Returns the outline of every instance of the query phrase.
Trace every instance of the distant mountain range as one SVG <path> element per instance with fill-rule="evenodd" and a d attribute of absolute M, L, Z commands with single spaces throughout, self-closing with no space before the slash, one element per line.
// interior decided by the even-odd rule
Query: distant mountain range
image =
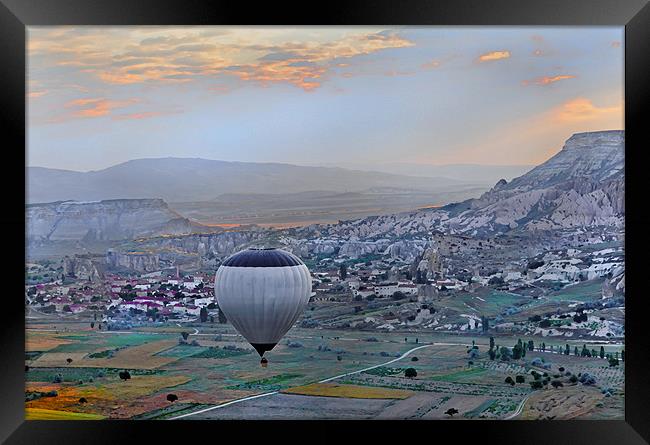
<path fill-rule="evenodd" d="M 358 170 L 373 171 L 401 175 L 424 177 L 441 177 L 461 181 L 473 181 L 480 183 L 492 185 L 501 179 L 510 180 L 523 174 L 535 167 L 534 165 L 493 165 L 471 164 L 455 164 L 437 165 L 399 162 L 391 163 L 376 163 L 370 162 L 366 164 L 357 163 L 325 164 L 320 164 L 320 166 L 329 167 L 338 167 Z"/>
<path fill-rule="evenodd" d="M 521 229 L 526 231 L 563 229 L 599 226 L 620 228 L 624 226 L 625 207 L 624 202 L 624 131 L 614 130 L 573 134 L 566 142 L 561 151 L 544 163 L 510 182 L 501 180 L 490 190 L 478 198 L 448 205 L 439 209 L 423 210 L 363 219 L 330 226 L 329 233 L 341 236 L 361 236 L 365 238 L 402 235 L 412 235 L 434 230 L 471 235 L 487 235 Z"/>
<path fill-rule="evenodd" d="M 312 167 L 278 163 L 229 162 L 196 158 L 154 158 L 133 160 L 98 171 L 82 172 L 35 167 L 27 168 L 27 199 L 29 203 L 42 203 L 67 200 L 93 200 L 143 198 L 159 198 L 169 202 L 190 202 L 211 201 L 223 194 L 281 194 L 319 191 L 338 192 L 361 192 L 371 189 L 386 188 L 435 192 L 456 192 L 464 187 L 490 186 L 483 181 L 478 181 L 471 177 L 460 179 L 400 175 L 378 172 L 345 169 L 334 167 Z"/>

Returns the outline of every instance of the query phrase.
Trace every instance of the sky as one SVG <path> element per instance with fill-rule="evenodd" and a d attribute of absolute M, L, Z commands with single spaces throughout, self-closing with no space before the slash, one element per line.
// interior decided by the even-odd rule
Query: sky
<path fill-rule="evenodd" d="M 539 164 L 555 154 L 574 132 L 623 129 L 624 44 L 622 27 L 408 27 L 386 28 L 352 27 L 29 27 L 27 81 L 28 120 L 27 165 L 81 171 L 98 170 L 136 158 L 187 157 L 252 162 L 281 162 L 309 165 L 366 165 L 390 163 L 516 165 Z"/>

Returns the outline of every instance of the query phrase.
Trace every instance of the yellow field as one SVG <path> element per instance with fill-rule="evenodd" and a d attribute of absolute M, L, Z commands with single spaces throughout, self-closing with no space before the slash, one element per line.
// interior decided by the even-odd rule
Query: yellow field
<path fill-rule="evenodd" d="M 26 408 L 25 415 L 26 420 L 100 420 L 105 418 L 104 416 L 93 414 L 81 413 L 43 409 L 33 408 Z"/>
<path fill-rule="evenodd" d="M 189 382 L 192 378 L 183 376 L 169 376 L 144 375 L 140 376 L 134 376 L 129 380 L 110 383 L 102 386 L 100 390 L 112 398 L 118 400 L 122 400 L 135 399 L 149 395 L 162 389 L 179 385 Z"/>
<path fill-rule="evenodd" d="M 155 356 L 154 354 L 170 348 L 178 344 L 176 340 L 162 340 L 131 347 L 117 351 L 113 357 L 109 358 L 88 358 L 86 352 L 49 353 L 45 353 L 31 363 L 32 367 L 78 367 L 111 368 L 140 369 L 154 369 L 177 360 L 177 357 L 169 357 Z M 70 364 L 66 363 L 69 357 L 73 360 Z M 106 348 L 97 349 L 100 351 Z"/>
<path fill-rule="evenodd" d="M 37 333 L 27 332 L 26 337 L 26 352 L 37 351 L 47 351 L 56 347 L 63 344 L 67 344 L 71 343 L 71 341 L 64 339 L 57 338 L 49 333 Z"/>
<path fill-rule="evenodd" d="M 31 363 L 31 367 L 76 367 L 81 366 L 80 361 L 88 354 L 84 352 L 46 352 Z M 70 364 L 66 363 L 69 357 L 73 360 Z"/>
<path fill-rule="evenodd" d="M 89 367 L 117 368 L 140 369 L 154 369 L 177 360 L 179 358 L 171 357 L 155 356 L 154 354 L 161 352 L 178 344 L 177 340 L 162 340 L 131 347 L 117 351 L 112 358 L 86 358 L 78 363 L 78 366 Z"/>
<path fill-rule="evenodd" d="M 59 392 L 57 397 L 43 397 L 25 403 L 26 409 L 33 410 L 35 416 L 40 413 L 64 416 L 60 413 L 99 415 L 103 417 L 125 417 L 161 407 L 167 404 L 164 395 L 156 396 L 159 400 L 153 405 L 149 400 L 151 395 L 161 390 L 183 384 L 191 380 L 189 377 L 179 376 L 151 376 L 143 375 L 133 377 L 126 381 L 116 381 L 103 385 L 64 386 L 60 384 L 38 383 L 28 383 L 26 390 L 47 392 L 53 390 Z M 85 398 L 88 402 L 83 404 L 78 402 L 81 397 Z"/>
<path fill-rule="evenodd" d="M 281 391 L 282 393 L 315 396 L 353 398 L 368 399 L 405 399 L 413 395 L 412 391 L 388 388 L 372 387 L 346 384 L 342 385 L 331 383 L 315 383 L 307 385 L 291 388 Z"/>

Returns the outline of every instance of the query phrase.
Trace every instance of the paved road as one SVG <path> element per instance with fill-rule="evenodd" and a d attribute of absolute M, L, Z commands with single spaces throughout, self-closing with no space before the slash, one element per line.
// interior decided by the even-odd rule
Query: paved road
<path fill-rule="evenodd" d="M 504 418 L 505 420 L 509 420 L 516 417 L 521 414 L 522 411 L 526 401 L 527 401 L 531 394 L 530 394 L 526 396 L 525 396 L 523 400 L 520 403 L 515 412 L 509 415 Z"/>

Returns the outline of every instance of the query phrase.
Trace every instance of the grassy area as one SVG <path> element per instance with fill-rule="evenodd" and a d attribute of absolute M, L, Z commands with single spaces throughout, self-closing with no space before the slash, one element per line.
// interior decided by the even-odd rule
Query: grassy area
<path fill-rule="evenodd" d="M 35 408 L 25 408 L 25 416 L 26 420 L 101 420 L 105 418 L 105 416 L 94 414 L 83 413 L 63 411 Z"/>
<path fill-rule="evenodd" d="M 193 358 L 224 358 L 233 357 L 250 354 L 253 351 L 249 350 L 245 350 L 237 349 L 239 350 L 228 349 L 224 349 L 216 347 L 210 347 L 192 355 Z"/>
<path fill-rule="evenodd" d="M 432 376 L 431 380 L 439 381 L 452 382 L 464 382 L 473 378 L 486 372 L 487 368 L 477 367 L 470 368 L 446 374 Z"/>
<path fill-rule="evenodd" d="M 284 383 L 285 383 L 289 380 L 301 377 L 303 376 L 300 374 L 280 374 L 269 378 L 247 382 L 231 386 L 226 389 L 250 390 L 252 389 L 259 390 L 272 391 L 281 389 Z"/>
<path fill-rule="evenodd" d="M 309 385 L 301 386 L 288 389 L 282 391 L 283 393 L 313 396 L 334 397 L 369 399 L 404 399 L 414 395 L 412 391 L 387 388 L 365 386 L 344 384 L 326 383 L 315 383 Z"/>

